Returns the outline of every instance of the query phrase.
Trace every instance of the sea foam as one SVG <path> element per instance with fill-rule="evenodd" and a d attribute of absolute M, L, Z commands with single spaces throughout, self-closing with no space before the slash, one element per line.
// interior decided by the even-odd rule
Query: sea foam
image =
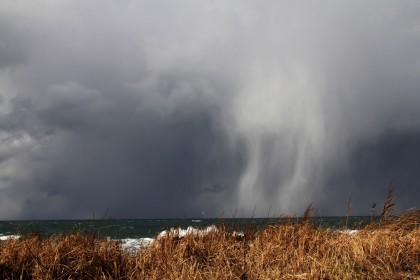
<path fill-rule="evenodd" d="M 208 227 L 203 229 L 197 229 L 191 226 L 185 229 L 179 228 L 172 228 L 168 230 L 164 230 L 157 235 L 156 239 L 152 238 L 135 238 L 117 239 L 116 241 L 121 242 L 121 247 L 125 250 L 135 254 L 138 250 L 147 249 L 151 244 L 157 240 L 167 237 L 168 235 L 172 235 L 180 238 L 184 237 L 188 235 L 199 236 L 204 236 L 210 233 L 218 230 L 214 224 Z M 240 233 L 234 232 L 233 235 L 236 236 L 243 236 L 243 233 L 239 232 Z"/>
<path fill-rule="evenodd" d="M 2 235 L 4 236 L 0 236 L 0 241 L 4 241 L 12 239 L 15 240 L 20 238 L 22 236 L 16 235 Z"/>

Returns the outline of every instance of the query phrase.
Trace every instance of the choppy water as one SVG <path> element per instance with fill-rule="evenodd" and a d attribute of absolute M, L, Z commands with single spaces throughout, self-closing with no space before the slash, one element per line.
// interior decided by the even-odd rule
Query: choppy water
<path fill-rule="evenodd" d="M 47 220 L 25 221 L 0 221 L 0 236 L 13 235 L 22 235 L 32 233 L 41 234 L 45 236 L 50 236 L 56 234 L 79 232 L 84 233 L 94 234 L 100 237 L 109 237 L 115 239 L 138 238 L 152 238 L 163 231 L 172 228 L 186 228 L 190 227 L 199 228 L 205 228 L 212 225 L 217 225 L 221 223 L 221 219 L 204 219 L 200 220 L 188 219 L 112 219 L 110 220 Z M 345 218 L 347 217 L 314 217 L 311 221 L 315 226 L 337 228 L 345 228 L 354 229 L 360 227 L 360 225 L 369 222 L 370 217 L 360 216 L 354 217 Z M 248 218 L 242 219 L 236 218 L 234 219 L 223 219 L 223 221 L 226 225 L 234 228 L 235 230 L 242 231 L 245 225 L 249 225 L 253 227 L 258 228 L 268 224 L 272 224 L 284 222 L 285 218 Z M 293 218 L 293 222 L 299 222 L 299 218 Z"/>

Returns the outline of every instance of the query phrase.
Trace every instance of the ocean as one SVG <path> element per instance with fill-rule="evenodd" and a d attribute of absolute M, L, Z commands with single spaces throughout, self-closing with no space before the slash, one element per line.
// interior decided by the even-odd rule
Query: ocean
<path fill-rule="evenodd" d="M 0 221 L 0 237 L 4 237 L 13 235 L 38 234 L 47 237 L 54 235 L 78 232 L 85 234 L 93 234 L 99 237 L 115 239 L 131 239 L 154 238 L 160 233 L 171 228 L 180 229 L 194 228 L 199 230 L 223 223 L 236 231 L 241 232 L 245 226 L 251 226 L 257 229 L 269 224 L 281 223 L 288 219 L 298 223 L 302 218 L 231 218 L 229 219 L 120 219 L 86 220 L 64 220 L 4 221 Z M 370 217 L 362 216 L 340 217 L 312 217 L 311 221 L 313 225 L 319 227 L 341 229 L 339 228 L 356 229 L 370 221 Z"/>

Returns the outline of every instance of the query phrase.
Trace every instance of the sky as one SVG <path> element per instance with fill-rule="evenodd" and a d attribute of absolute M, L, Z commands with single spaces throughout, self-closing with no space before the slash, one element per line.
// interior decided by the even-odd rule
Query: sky
<path fill-rule="evenodd" d="M 346 215 L 349 197 L 352 202 L 351 215 L 369 215 L 372 202 L 376 202 L 379 213 L 391 181 L 395 184 L 396 212 L 420 205 L 420 1 L 248 1 L 62 0 L 0 1 L 0 219 L 67 219 L 101 217 L 126 218 L 161 218 L 277 216 L 287 214 L 301 214 L 311 202 L 317 215 Z"/>

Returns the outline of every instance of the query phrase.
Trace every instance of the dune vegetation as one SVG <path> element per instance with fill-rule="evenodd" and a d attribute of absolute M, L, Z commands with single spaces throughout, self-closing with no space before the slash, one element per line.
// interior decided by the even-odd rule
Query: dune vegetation
<path fill-rule="evenodd" d="M 360 227 L 357 231 L 343 230 L 315 227 L 311 222 L 311 206 L 307 210 L 299 223 L 283 219 L 277 224 L 271 224 L 257 230 L 248 225 L 241 235 L 222 223 L 205 234 L 192 234 L 180 237 L 176 230 L 169 231 L 166 235 L 157 239 L 147 247 L 134 253 L 122 248 L 120 242 L 77 233 L 43 238 L 39 235 L 29 235 L 16 239 L 9 239 L 0 243 L 0 279 L 7 279 L 420 279 L 420 211 L 412 210 L 396 216 L 389 215 L 393 205 L 392 198 L 388 198 L 385 204 L 380 218 Z"/>

